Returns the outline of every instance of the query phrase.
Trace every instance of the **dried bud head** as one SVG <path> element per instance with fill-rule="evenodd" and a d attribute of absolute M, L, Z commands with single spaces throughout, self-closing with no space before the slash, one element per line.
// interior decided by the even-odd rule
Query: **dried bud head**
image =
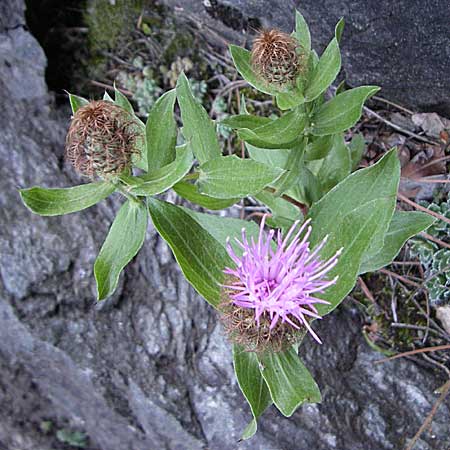
<path fill-rule="evenodd" d="M 306 332 L 297 319 L 293 319 L 299 328 L 297 329 L 288 323 L 280 321 L 271 329 L 272 320 L 267 313 L 263 313 L 259 319 L 259 324 L 255 319 L 255 315 L 254 310 L 236 305 L 234 303 L 230 294 L 234 293 L 225 287 L 222 292 L 222 299 L 218 309 L 220 313 L 220 319 L 226 333 L 231 343 L 241 345 L 245 351 L 258 353 L 271 352 L 279 352 L 287 350 L 289 347 L 300 341 Z"/>
<path fill-rule="evenodd" d="M 137 141 L 140 137 L 136 120 L 124 109 L 108 101 L 93 101 L 75 111 L 66 139 L 66 157 L 79 173 L 91 177 L 98 176 L 102 178 L 118 175 L 131 166 L 131 159 L 133 154 L 138 152 Z"/>
<path fill-rule="evenodd" d="M 294 83 L 303 66 L 304 55 L 301 54 L 301 46 L 295 38 L 285 33 L 278 30 L 263 31 L 254 39 L 251 57 L 252 66 L 256 73 L 264 80 L 268 83 L 280 86 Z"/>

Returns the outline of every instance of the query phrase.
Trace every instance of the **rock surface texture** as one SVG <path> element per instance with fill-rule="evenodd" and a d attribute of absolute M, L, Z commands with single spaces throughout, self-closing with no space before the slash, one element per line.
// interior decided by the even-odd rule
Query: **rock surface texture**
<path fill-rule="evenodd" d="M 382 87 L 381 96 L 418 110 L 437 112 L 450 117 L 450 51 L 448 27 L 450 20 L 450 8 L 447 0 L 403 0 L 399 1 L 383 0 L 342 0 L 279 0 L 162 0 L 180 14 L 193 19 L 204 27 L 209 27 L 234 42 L 241 44 L 244 40 L 241 31 L 263 27 L 277 27 L 290 32 L 294 25 L 294 9 L 298 8 L 305 17 L 310 27 L 315 50 L 322 51 L 334 34 L 334 26 L 341 17 L 345 17 L 346 25 L 341 43 L 344 74 L 349 85 L 375 84 Z"/>
<path fill-rule="evenodd" d="M 237 444 L 240 434 L 250 417 L 249 410 L 234 380 L 230 352 L 212 311 L 184 280 L 168 248 L 150 226 L 143 250 L 126 270 L 117 293 L 112 299 L 96 307 L 92 269 L 94 259 L 120 202 L 116 197 L 81 213 L 52 218 L 32 216 L 20 202 L 17 188 L 34 185 L 67 186 L 82 182 L 63 165 L 63 145 L 68 113 L 61 119 L 53 108 L 44 82 L 45 56 L 35 40 L 24 27 L 22 0 L 6 0 L 0 7 L 0 192 L 0 450 L 55 450 L 76 448 L 63 442 L 61 430 L 80 431 L 86 434 L 86 448 L 93 450 L 229 450 L 233 449 L 278 450 L 371 450 L 400 449 L 419 427 L 437 397 L 432 392 L 442 383 L 433 374 L 408 361 L 401 360 L 374 366 L 373 361 L 380 357 L 364 344 L 359 316 L 349 307 L 344 307 L 317 326 L 326 344 L 319 346 L 309 339 L 303 349 L 306 362 L 316 377 L 323 393 L 323 404 L 304 406 L 289 419 L 282 418 L 274 409 L 267 411 L 260 422 L 260 431 L 251 441 Z M 443 405 L 433 421 L 432 434 L 426 433 L 415 449 L 447 449 L 450 445 L 450 413 L 448 405 Z"/>

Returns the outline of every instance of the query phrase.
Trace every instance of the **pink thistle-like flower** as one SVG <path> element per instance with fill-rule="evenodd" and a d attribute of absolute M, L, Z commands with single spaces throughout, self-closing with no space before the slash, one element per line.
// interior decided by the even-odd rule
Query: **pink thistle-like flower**
<path fill-rule="evenodd" d="M 270 334 L 280 334 L 280 328 L 285 336 L 287 327 L 291 330 L 290 337 L 293 331 L 306 328 L 317 342 L 322 343 L 308 321 L 312 318 L 321 319 L 316 304 L 330 304 L 326 301 L 315 296 L 324 292 L 327 288 L 336 283 L 338 277 L 327 279 L 326 274 L 336 266 L 342 248 L 326 261 L 320 260 L 319 253 L 327 241 L 327 237 L 311 251 L 308 240 L 312 230 L 309 219 L 297 230 L 300 221 L 295 222 L 284 238 L 279 229 L 274 241 L 275 230 L 270 230 L 266 238 L 264 232 L 265 214 L 261 223 L 258 241 L 255 243 L 254 238 L 249 242 L 244 228 L 242 232 L 242 241 L 236 240 L 243 250 L 242 256 L 238 257 L 227 239 L 227 251 L 236 265 L 235 268 L 225 268 L 224 273 L 228 276 L 227 283 L 224 287 L 229 305 L 240 311 L 239 334 L 250 329 L 248 312 L 252 313 L 253 323 L 260 329 L 263 320 L 266 324 L 266 340 L 270 340 Z M 246 326 L 241 326 L 244 320 L 242 314 L 244 310 Z M 236 318 L 235 310 L 231 315 Z M 251 333 L 256 334 L 254 328 Z"/>

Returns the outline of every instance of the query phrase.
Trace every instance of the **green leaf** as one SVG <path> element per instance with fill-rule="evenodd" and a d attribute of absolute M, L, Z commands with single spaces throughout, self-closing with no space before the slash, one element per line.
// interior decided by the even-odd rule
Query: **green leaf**
<path fill-rule="evenodd" d="M 145 237 L 147 226 L 148 216 L 145 205 L 140 202 L 127 200 L 120 209 L 110 229 L 105 241 L 95 262 L 94 269 L 95 278 L 97 283 L 97 297 L 99 301 L 104 299 L 112 295 L 117 286 L 120 274 L 125 266 L 129 263 L 138 252 L 142 246 Z"/>
<path fill-rule="evenodd" d="M 339 44 L 344 30 L 345 25 L 345 21 L 344 18 L 341 18 L 338 22 L 335 27 L 335 36 L 338 42 Z"/>
<path fill-rule="evenodd" d="M 20 190 L 21 197 L 24 203 L 33 213 L 45 216 L 53 216 L 71 213 L 85 209 L 99 202 L 114 192 L 115 188 L 112 184 L 105 182 L 98 182 L 67 188 L 57 188 L 51 189 L 36 187 Z"/>
<path fill-rule="evenodd" d="M 193 162 L 193 156 L 189 144 L 177 147 L 176 160 L 159 169 L 154 170 L 149 173 L 138 178 L 140 182 L 137 186 L 131 189 L 131 192 L 136 195 L 149 196 L 155 195 L 166 191 L 183 178 L 191 169 Z"/>
<path fill-rule="evenodd" d="M 132 106 L 130 102 L 126 96 L 114 85 L 115 97 L 115 104 L 121 107 L 133 115 L 134 115 L 134 111 Z"/>
<path fill-rule="evenodd" d="M 331 150 L 333 146 L 333 135 L 327 135 L 325 136 L 315 137 L 312 141 L 308 143 L 305 155 L 305 161 L 310 161 L 324 159 Z"/>
<path fill-rule="evenodd" d="M 263 164 L 249 159 L 241 159 L 234 155 L 216 158 L 201 165 L 199 169 L 199 189 L 201 193 L 217 198 L 227 199 L 231 197 L 240 198 L 256 194 L 273 182 L 284 172 L 280 169 Z"/>
<path fill-rule="evenodd" d="M 269 95 L 277 95 L 280 91 L 273 87 L 256 75 L 252 68 L 251 61 L 251 52 L 241 47 L 233 45 L 230 45 L 229 47 L 231 55 L 237 70 L 244 79 L 253 87 L 261 92 L 265 93 Z"/>
<path fill-rule="evenodd" d="M 204 108 L 195 98 L 192 93 L 189 82 L 184 73 L 181 73 L 178 79 L 176 89 L 177 97 L 180 108 L 183 125 L 183 133 L 186 140 L 191 142 L 192 149 L 196 157 L 201 164 L 206 162 L 221 155 L 221 151 L 216 134 L 215 127 Z"/>
<path fill-rule="evenodd" d="M 311 49 L 311 38 L 309 28 L 304 18 L 300 12 L 296 10 L 295 26 L 295 30 L 293 33 L 293 35 L 298 41 L 303 48 L 308 51 Z"/>
<path fill-rule="evenodd" d="M 284 169 L 286 166 L 291 150 L 292 149 L 267 149 L 259 148 L 250 144 L 246 143 L 245 145 L 251 159 L 262 163 L 267 165 Z"/>
<path fill-rule="evenodd" d="M 220 286 L 224 278 L 223 269 L 228 266 L 230 267 L 233 263 L 224 247 L 208 232 L 181 207 L 149 197 L 148 202 L 150 214 L 154 225 L 158 232 L 171 248 L 178 263 L 186 278 L 192 285 L 212 306 L 217 307 L 220 301 Z"/>
<path fill-rule="evenodd" d="M 241 129 L 237 132 L 240 138 L 254 146 L 261 148 L 271 148 L 275 149 L 286 148 L 292 148 L 298 140 L 307 123 L 307 118 L 302 109 L 298 108 L 285 114 L 279 118 L 253 130 L 247 129 Z"/>
<path fill-rule="evenodd" d="M 366 254 L 362 261 L 359 273 L 371 272 L 379 269 L 391 263 L 397 255 L 405 243 L 408 239 L 426 229 L 434 223 L 436 219 L 428 214 L 420 212 L 411 212 L 395 211 L 387 233 L 385 234 L 383 247 L 377 252 L 373 254 Z"/>
<path fill-rule="evenodd" d="M 174 115 L 174 105 L 176 98 L 176 90 L 172 89 L 161 96 L 154 104 L 149 114 L 146 125 L 147 151 L 147 157 L 149 164 L 149 171 L 161 168 L 173 162 L 176 156 L 177 127 Z"/>
<path fill-rule="evenodd" d="M 300 360 L 294 347 L 291 347 L 288 351 L 275 353 L 269 352 L 257 357 L 263 366 L 260 369 L 262 375 L 268 386 L 272 400 L 276 406 L 284 416 L 290 417 L 301 404 L 306 403 L 321 403 L 321 396 L 319 388 L 308 370 Z"/>
<path fill-rule="evenodd" d="M 242 439 L 247 439 L 251 437 L 255 434 L 257 427 L 257 420 L 265 410 L 272 402 L 269 390 L 259 370 L 259 362 L 255 353 L 247 352 L 240 346 L 234 344 L 233 349 L 233 357 L 235 374 L 240 388 L 250 406 L 253 416 L 253 420 L 244 432 Z"/>
<path fill-rule="evenodd" d="M 109 101 L 113 103 L 114 103 L 114 100 L 113 99 L 105 89 L 105 91 L 103 96 L 103 100 L 105 101 Z"/>
<path fill-rule="evenodd" d="M 293 196 L 299 201 L 307 205 L 311 205 L 318 201 L 322 197 L 323 193 L 320 182 L 316 176 L 309 169 L 305 164 L 301 170 L 302 176 L 302 180 L 298 185 L 296 194 L 298 195 Z"/>
<path fill-rule="evenodd" d="M 237 218 L 223 217 L 217 215 L 202 213 L 185 208 L 182 209 L 188 214 L 216 239 L 219 244 L 226 248 L 227 238 L 231 239 L 230 243 L 235 251 L 236 255 L 241 255 L 243 251 L 241 247 L 235 243 L 234 237 L 241 240 L 242 229 L 245 229 L 248 237 L 254 237 L 256 241 L 259 234 L 259 227 L 255 222 L 242 220 Z"/>
<path fill-rule="evenodd" d="M 323 192 L 327 192 L 351 173 L 351 159 L 349 150 L 345 144 L 344 139 L 342 134 L 335 134 L 332 139 L 332 148 L 324 159 L 317 176 L 321 184 Z"/>
<path fill-rule="evenodd" d="M 252 130 L 272 122 L 272 119 L 265 117 L 261 116 L 257 116 L 246 114 L 240 114 L 238 115 L 231 116 L 221 121 L 221 124 L 225 125 L 231 128 L 236 129 L 247 128 Z"/>
<path fill-rule="evenodd" d="M 80 108 L 90 103 L 88 100 L 82 97 L 75 95 L 69 93 L 69 99 L 73 115 Z"/>
<path fill-rule="evenodd" d="M 211 210 L 221 210 L 229 207 L 238 202 L 240 200 L 237 198 L 225 199 L 219 199 L 215 198 L 202 194 L 198 190 L 198 186 L 190 183 L 181 181 L 174 185 L 173 188 L 176 193 L 183 198 L 191 202 Z"/>
<path fill-rule="evenodd" d="M 325 91 L 329 87 L 336 77 L 340 70 L 341 66 L 341 56 L 338 41 L 335 37 L 329 44 L 322 55 L 312 75 L 311 81 L 306 89 L 305 94 L 306 101 L 312 101 Z"/>
<path fill-rule="evenodd" d="M 312 247 L 320 243 L 326 235 L 330 235 L 327 244 L 321 252 L 320 256 L 324 260 L 332 256 L 338 249 L 344 248 L 337 265 L 330 273 L 328 277 L 339 276 L 337 283 L 327 289 L 320 297 L 329 301 L 331 305 L 319 305 L 318 311 L 322 315 L 329 313 L 341 302 L 354 286 L 364 254 L 370 248 L 382 248 L 385 234 L 391 221 L 396 202 L 396 197 L 400 175 L 400 165 L 395 149 L 388 153 L 376 164 L 368 168 L 357 171 L 346 178 L 312 206 L 308 216 L 312 219 L 312 230 L 310 241 Z"/>
<path fill-rule="evenodd" d="M 359 119 L 361 115 L 363 105 L 366 100 L 380 89 L 375 86 L 362 86 L 360 87 L 348 90 L 336 96 L 321 106 L 315 113 L 312 122 L 312 134 L 319 136 L 338 133 L 346 130 L 355 124 Z"/>
<path fill-rule="evenodd" d="M 274 216 L 279 216 L 290 219 L 295 220 L 301 218 L 301 213 L 299 209 L 291 203 L 287 201 L 280 197 L 276 197 L 273 193 L 264 191 L 263 191 L 255 196 L 256 199 L 266 205 L 271 211 Z"/>
<path fill-rule="evenodd" d="M 365 149 L 365 140 L 362 134 L 358 133 L 353 135 L 352 139 L 349 145 L 349 147 L 351 158 L 352 166 L 352 170 L 356 170 L 361 160 L 363 153 Z"/>
<path fill-rule="evenodd" d="M 301 182 L 302 174 L 301 170 L 304 165 L 303 160 L 305 148 L 305 140 L 300 140 L 299 144 L 294 147 L 291 151 L 289 158 L 286 165 L 286 172 L 282 174 L 277 183 L 277 188 L 276 195 L 280 196 L 292 187 L 296 183 Z"/>

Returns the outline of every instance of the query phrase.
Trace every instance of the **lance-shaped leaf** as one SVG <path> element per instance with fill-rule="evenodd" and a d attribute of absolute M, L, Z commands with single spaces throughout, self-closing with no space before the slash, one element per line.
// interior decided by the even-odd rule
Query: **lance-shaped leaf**
<path fill-rule="evenodd" d="M 371 272 L 379 269 L 391 263 L 408 239 L 426 229 L 434 223 L 436 219 L 428 214 L 419 212 L 413 212 L 395 211 L 387 233 L 385 234 L 383 247 L 377 252 L 371 254 L 366 253 L 362 261 L 359 273 Z"/>
<path fill-rule="evenodd" d="M 284 169 L 286 167 L 288 159 L 292 149 L 267 149 L 259 148 L 250 144 L 246 143 L 245 146 L 250 156 L 250 158 L 254 160 L 270 166 L 276 167 Z"/>
<path fill-rule="evenodd" d="M 319 136 L 341 132 L 346 130 L 355 124 L 359 119 L 361 115 L 363 105 L 366 100 L 380 89 L 375 86 L 362 86 L 345 91 L 322 105 L 316 111 L 312 120 L 312 134 Z"/>
<path fill-rule="evenodd" d="M 242 439 L 248 439 L 254 435 L 257 429 L 257 420 L 265 410 L 272 402 L 269 390 L 260 372 L 258 359 L 255 353 L 244 351 L 241 346 L 233 345 L 233 357 L 235 374 L 240 388 L 251 408 L 253 419 L 247 427 L 242 435 Z"/>
<path fill-rule="evenodd" d="M 139 184 L 131 189 L 131 192 L 136 195 L 149 196 L 155 195 L 163 192 L 170 188 L 184 177 L 188 173 L 192 166 L 193 162 L 193 156 L 189 144 L 185 144 L 185 145 L 178 147 L 175 161 L 159 169 L 152 171 L 148 174 L 137 178 L 139 180 Z"/>
<path fill-rule="evenodd" d="M 353 135 L 352 139 L 348 147 L 350 152 L 351 158 L 352 170 L 356 170 L 361 160 L 365 147 L 365 140 L 362 134 L 358 133 Z"/>
<path fill-rule="evenodd" d="M 199 173 L 199 188 L 202 193 L 217 198 L 227 199 L 231 197 L 240 198 L 256 194 L 275 181 L 283 172 L 280 168 L 270 167 L 264 164 L 248 159 L 241 159 L 234 155 L 216 158 L 200 166 Z"/>
<path fill-rule="evenodd" d="M 311 48 L 311 38 L 309 28 L 304 18 L 300 12 L 296 10 L 295 26 L 295 30 L 292 34 L 298 41 L 305 51 L 309 51 Z"/>
<path fill-rule="evenodd" d="M 134 115 L 134 111 L 132 106 L 130 102 L 126 96 L 114 85 L 115 97 L 115 103 L 127 111 L 131 114 Z"/>
<path fill-rule="evenodd" d="M 253 70 L 251 63 L 251 52 L 241 47 L 233 45 L 230 45 L 229 47 L 231 55 L 237 70 L 244 79 L 253 87 L 261 92 L 265 93 L 269 95 L 275 95 L 281 91 L 276 89 L 270 85 L 259 77 L 257 75 Z"/>
<path fill-rule="evenodd" d="M 238 219 L 237 218 L 221 217 L 216 215 L 197 212 L 186 208 L 182 209 L 188 214 L 215 238 L 219 244 L 226 248 L 227 238 L 230 238 L 230 243 L 233 247 L 237 255 L 241 255 L 243 250 L 241 246 L 237 245 L 234 238 L 241 239 L 242 229 L 245 229 L 248 237 L 254 237 L 256 241 L 259 234 L 259 227 L 255 222 Z"/>
<path fill-rule="evenodd" d="M 102 300 L 112 295 L 117 286 L 120 274 L 124 268 L 138 252 L 143 244 L 147 227 L 148 216 L 145 205 L 140 202 L 127 200 L 120 209 L 111 227 L 94 265 L 94 272 L 97 284 L 97 294 L 98 300 Z"/>
<path fill-rule="evenodd" d="M 181 181 L 173 186 L 174 191 L 179 195 L 185 199 L 191 202 L 211 210 L 221 210 L 229 207 L 238 202 L 240 200 L 237 198 L 225 199 L 219 199 L 208 196 L 199 192 L 197 185 L 182 181 Z"/>
<path fill-rule="evenodd" d="M 324 159 L 320 168 L 317 174 L 317 176 L 320 181 L 323 192 L 327 192 L 350 174 L 352 165 L 350 152 L 348 148 L 345 144 L 344 139 L 342 134 L 333 135 L 332 142 L 332 147 Z"/>
<path fill-rule="evenodd" d="M 234 129 L 240 129 L 245 128 L 253 130 L 267 124 L 271 123 L 272 119 L 266 117 L 260 116 L 256 116 L 248 114 L 240 114 L 238 115 L 230 116 L 221 121 L 221 125 L 222 124 Z"/>
<path fill-rule="evenodd" d="M 314 138 L 310 143 L 309 141 L 305 154 L 305 161 L 310 161 L 319 160 L 325 158 L 331 150 L 333 146 L 333 135 L 325 135 L 327 136 L 322 136 Z"/>
<path fill-rule="evenodd" d="M 148 201 L 149 210 L 154 225 L 158 232 L 171 248 L 178 263 L 186 278 L 192 285 L 212 306 L 216 307 L 220 301 L 220 286 L 224 279 L 223 268 L 231 265 L 232 261 L 224 247 L 207 231 L 182 208 L 172 204 L 150 197 Z"/>
<path fill-rule="evenodd" d="M 172 162 L 176 156 L 175 150 L 177 137 L 177 128 L 174 116 L 174 105 L 176 98 L 176 90 L 172 89 L 161 96 L 154 104 L 149 114 L 146 124 L 147 152 L 147 159 L 149 163 L 148 171 L 152 171 L 163 167 Z"/>
<path fill-rule="evenodd" d="M 176 90 L 178 102 L 180 107 L 183 124 L 183 133 L 186 140 L 191 142 L 192 149 L 196 157 L 201 164 L 209 160 L 217 157 L 221 155 L 221 151 L 216 134 L 215 127 L 202 105 L 197 101 L 193 95 L 187 77 L 182 73 L 179 77 L 177 83 Z"/>
<path fill-rule="evenodd" d="M 298 140 L 307 123 L 307 117 L 300 108 L 296 109 L 285 114 L 272 122 L 254 129 L 241 129 L 237 132 L 240 138 L 254 146 L 261 148 L 271 148 L 275 149 L 286 148 L 292 148 Z"/>
<path fill-rule="evenodd" d="M 94 205 L 108 196 L 115 191 L 115 187 L 111 184 L 106 182 L 98 182 L 67 188 L 57 188 L 51 189 L 38 187 L 34 187 L 20 190 L 21 197 L 26 206 L 34 213 L 44 216 L 53 216 L 71 213 L 82 210 Z"/>
<path fill-rule="evenodd" d="M 319 305 L 318 309 L 321 315 L 328 313 L 340 303 L 354 286 L 364 254 L 370 248 L 382 248 L 385 234 L 391 221 L 396 202 L 396 197 L 400 175 L 400 165 L 395 149 L 388 153 L 376 164 L 368 168 L 357 171 L 340 183 L 312 206 L 309 215 L 312 220 L 312 232 L 310 238 L 312 247 L 322 241 L 325 235 L 329 235 L 328 243 L 321 252 L 321 256 L 324 261 L 332 256 L 338 249 L 343 248 L 338 264 L 330 273 L 330 278 L 339 275 L 337 283 L 327 289 L 321 297 L 329 301 L 331 305 Z"/>
<path fill-rule="evenodd" d="M 315 99 L 329 87 L 339 73 L 341 66 L 341 56 L 338 41 L 335 37 L 326 48 L 312 74 L 311 79 L 305 91 L 305 97 L 307 101 L 311 101 Z"/>
<path fill-rule="evenodd" d="M 302 139 L 291 151 L 288 160 L 286 164 L 286 171 L 279 179 L 277 183 L 277 188 L 276 195 L 280 196 L 288 190 L 295 184 L 301 181 L 302 175 L 302 169 L 304 166 L 303 160 L 305 148 L 305 141 Z"/>
<path fill-rule="evenodd" d="M 335 36 L 338 42 L 339 43 L 340 43 L 344 29 L 345 25 L 345 21 L 344 18 L 341 18 L 338 22 L 335 27 Z"/>
<path fill-rule="evenodd" d="M 272 400 L 276 406 L 284 416 L 289 417 L 293 414 L 298 407 L 304 403 L 321 403 L 321 396 L 319 388 L 308 370 L 300 360 L 294 347 L 291 347 L 288 351 L 274 353 L 268 352 L 258 357 L 261 364 L 260 370 L 262 375 L 268 386 Z"/>
<path fill-rule="evenodd" d="M 90 103 L 88 100 L 82 97 L 75 95 L 69 93 L 69 99 L 73 115 L 79 108 L 80 108 Z"/>

